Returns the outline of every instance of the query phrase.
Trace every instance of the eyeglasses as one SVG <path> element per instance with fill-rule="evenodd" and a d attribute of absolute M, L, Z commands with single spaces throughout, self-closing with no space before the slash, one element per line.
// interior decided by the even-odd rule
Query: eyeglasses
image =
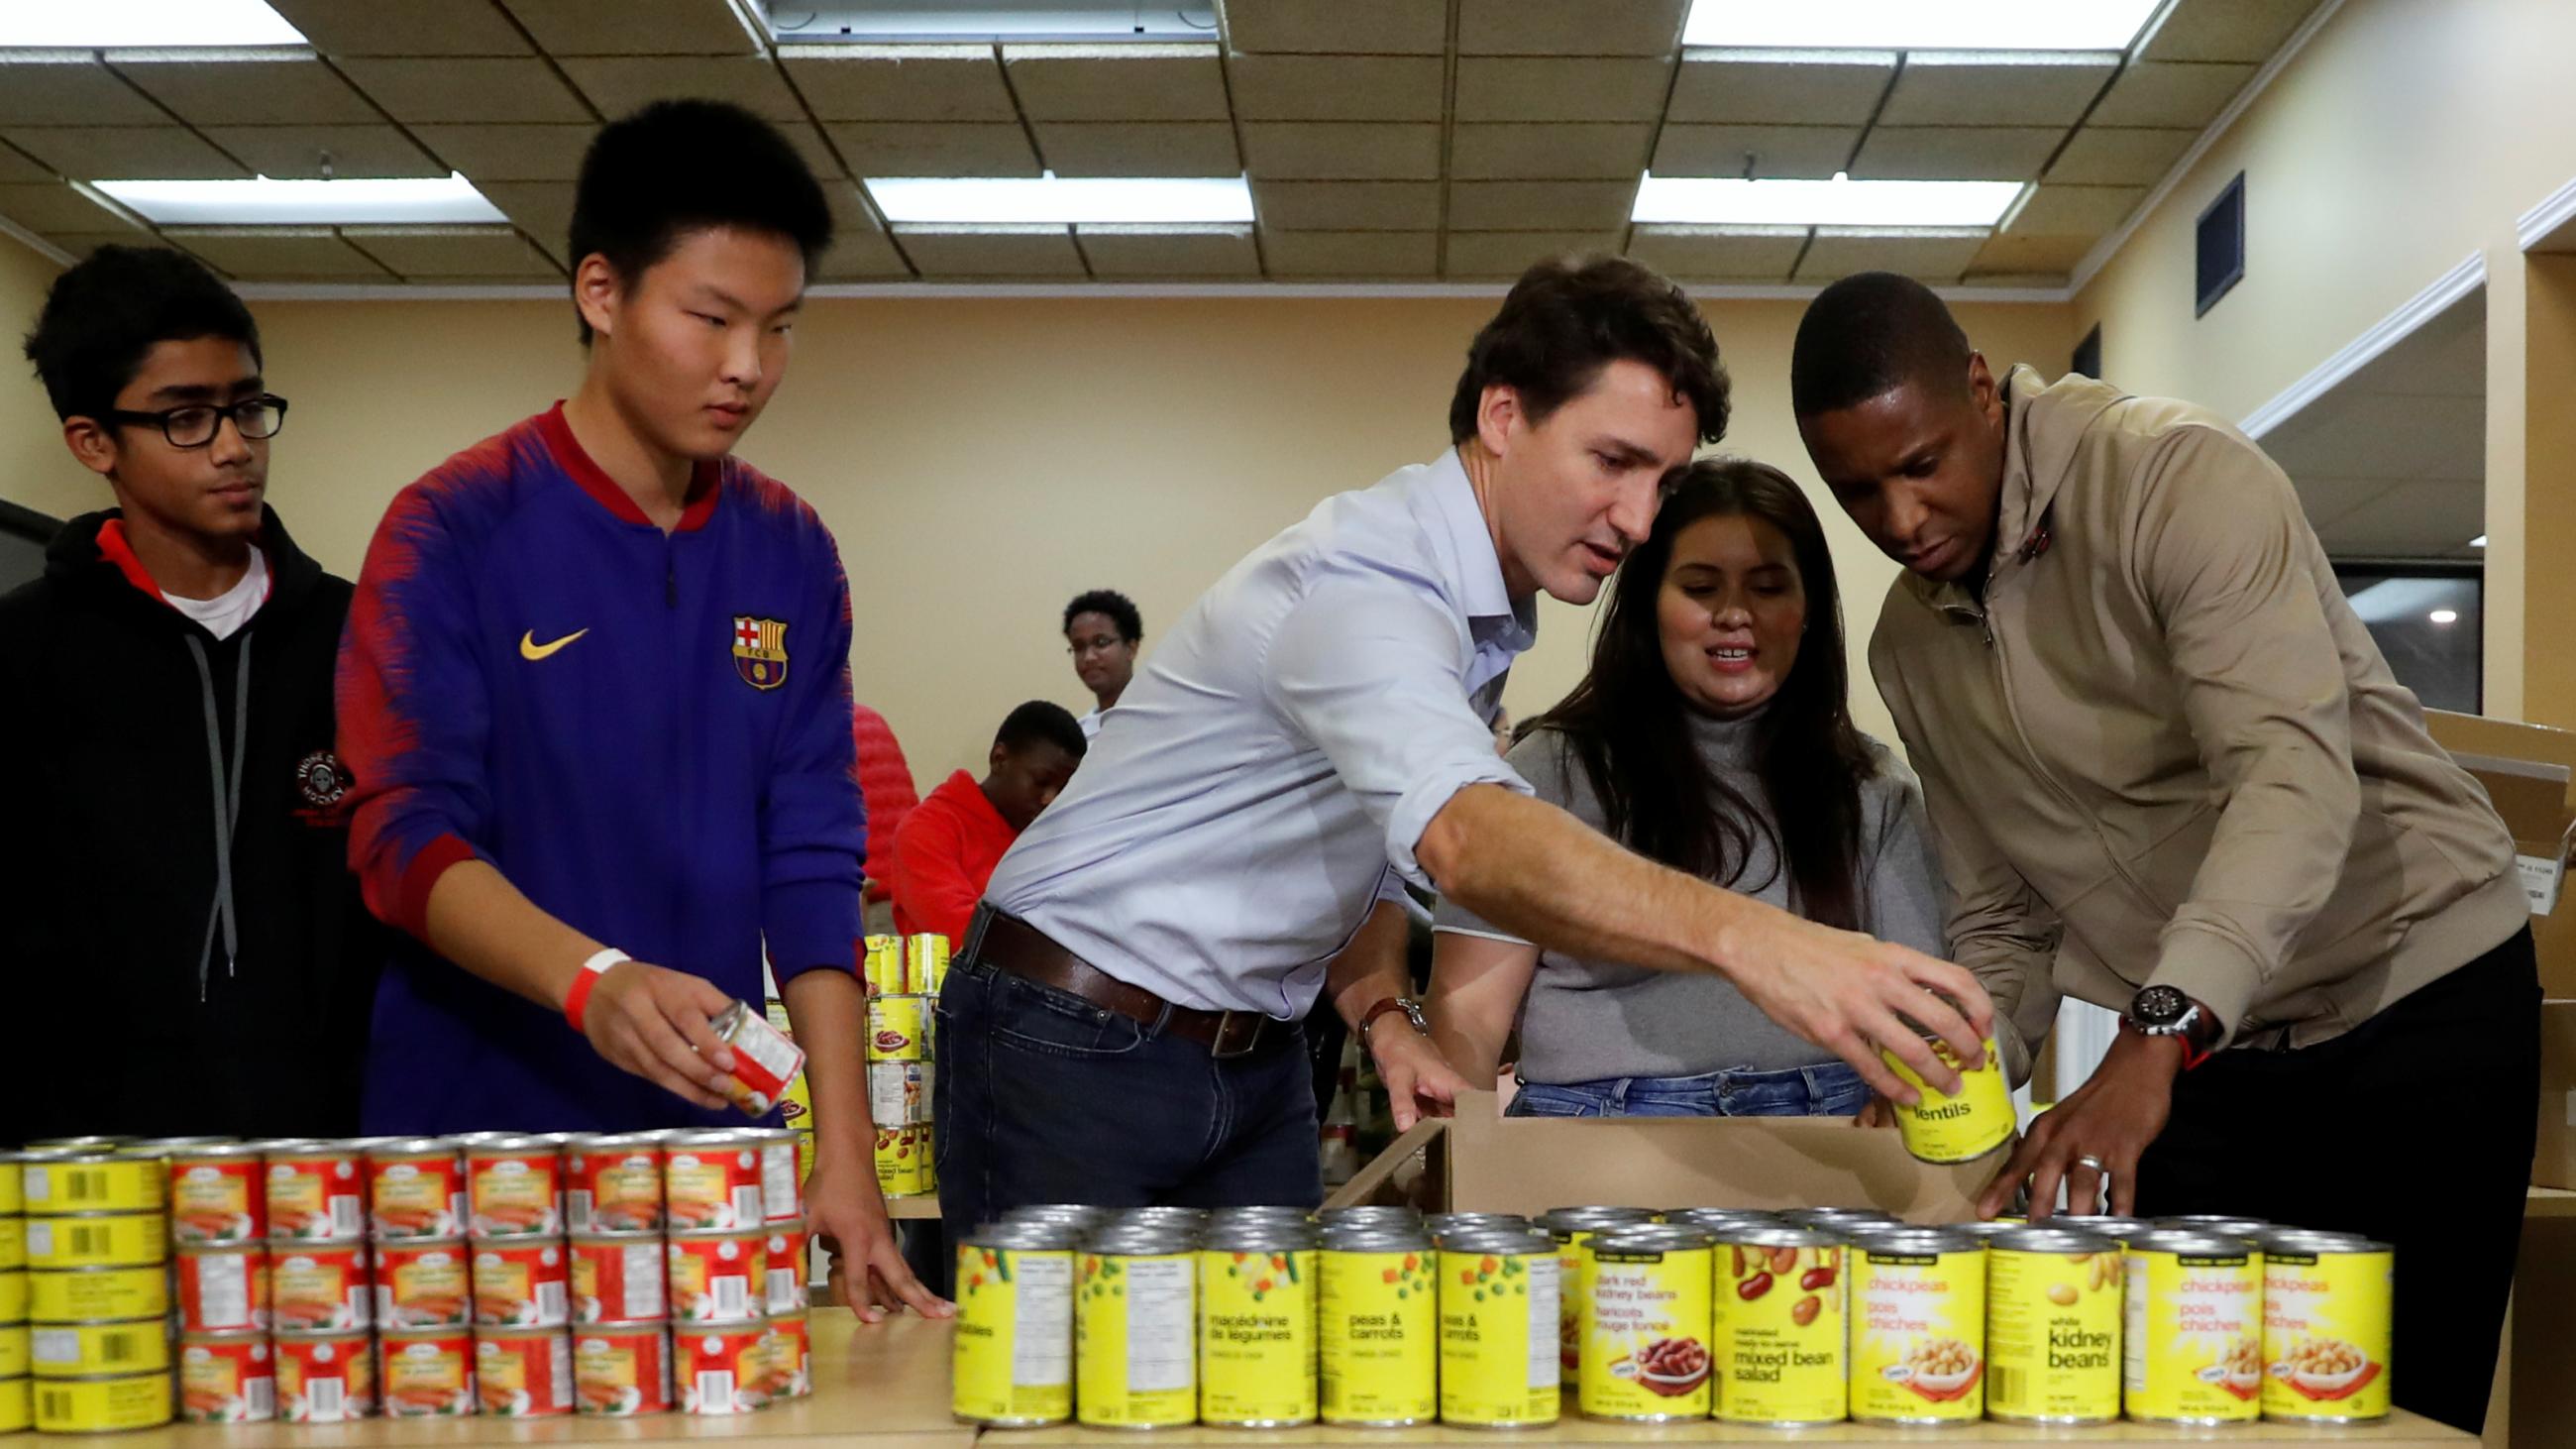
<path fill-rule="evenodd" d="M 1071 643 L 1067 650 L 1068 654 L 1076 658 L 1095 653 L 1105 654 L 1128 642 L 1123 639 L 1107 637 L 1096 637 Z"/>
<path fill-rule="evenodd" d="M 270 394 L 263 394 L 226 406 L 195 404 L 151 412 L 111 409 L 100 416 L 115 425 L 156 426 L 171 445 L 185 450 L 209 446 L 216 438 L 222 419 L 229 417 L 244 440 L 266 440 L 280 432 L 289 405 L 286 399 Z"/>

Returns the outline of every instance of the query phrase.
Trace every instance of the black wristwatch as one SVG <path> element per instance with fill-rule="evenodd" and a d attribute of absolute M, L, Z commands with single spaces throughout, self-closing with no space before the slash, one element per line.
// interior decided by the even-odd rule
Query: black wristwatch
<path fill-rule="evenodd" d="M 2177 1037 L 2185 1048 L 2183 1070 L 2191 1070 L 2207 1060 L 2219 1042 L 2223 1029 L 2212 1013 L 2178 988 L 2168 985 L 2151 985 L 2137 992 L 2122 1024 L 2145 1037 Z"/>

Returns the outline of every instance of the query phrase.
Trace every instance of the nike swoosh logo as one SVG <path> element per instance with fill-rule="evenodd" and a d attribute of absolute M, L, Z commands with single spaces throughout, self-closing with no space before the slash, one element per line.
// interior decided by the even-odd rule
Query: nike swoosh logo
<path fill-rule="evenodd" d="M 586 628 L 547 643 L 539 644 L 534 640 L 533 631 L 525 632 L 519 646 L 522 658 L 531 661 L 543 661 L 590 632 Z"/>

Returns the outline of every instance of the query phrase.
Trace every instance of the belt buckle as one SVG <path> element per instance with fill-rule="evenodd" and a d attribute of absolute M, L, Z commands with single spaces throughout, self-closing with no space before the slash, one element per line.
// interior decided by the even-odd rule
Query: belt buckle
<path fill-rule="evenodd" d="M 1259 1043 L 1263 1023 L 1269 1019 L 1263 1013 L 1229 1010 L 1220 1013 L 1211 1042 L 1211 1057 L 1220 1060 L 1239 1058 L 1248 1055 Z M 1229 1044 L 1236 1035 L 1238 1022 L 1250 1023 L 1248 1029 L 1243 1032 L 1239 1044 Z"/>

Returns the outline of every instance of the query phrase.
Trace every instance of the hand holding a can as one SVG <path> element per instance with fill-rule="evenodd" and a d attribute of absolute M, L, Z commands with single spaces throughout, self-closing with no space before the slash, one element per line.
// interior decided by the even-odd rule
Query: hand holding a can
<path fill-rule="evenodd" d="M 734 1004 L 731 997 L 702 977 L 630 959 L 610 966 L 596 981 L 582 1012 L 582 1032 L 602 1057 L 622 1069 L 653 1082 L 695 1106 L 722 1110 L 732 1104 L 723 1092 L 733 1068 L 733 1051 L 712 1031 L 711 1020 Z"/>
<path fill-rule="evenodd" d="M 2025 1137 L 1977 1201 L 1978 1215 L 1989 1218 L 2004 1210 L 2025 1180 L 2030 1188 L 2029 1218 L 2036 1223 L 2055 1212 L 2061 1182 L 2076 1213 L 2094 1212 L 2107 1181 L 2110 1214 L 2127 1217 L 2135 1209 L 2137 1165 L 2145 1149 L 2161 1134 L 2170 1114 L 2173 1082 L 2181 1069 L 2184 1049 L 2180 1038 L 2152 1038 L 2124 1029 L 2117 1034 L 2103 1062 L 2082 1086 L 2035 1119 Z"/>
<path fill-rule="evenodd" d="M 1958 1072 L 1940 1059 L 1923 1032 L 1948 1042 L 1964 1066 L 1983 1061 L 1983 1039 L 1992 1028 L 1993 1004 L 1972 972 L 1897 944 L 1804 920 L 1786 912 L 1766 910 L 1750 916 L 1732 931 L 1718 955 L 1728 979 L 1774 1022 L 1847 1062 L 1874 1091 L 1901 1105 L 1913 1105 L 1921 1096 L 1881 1059 L 1881 1049 L 1902 1061 L 1932 1087 L 1954 1094 L 1960 1087 Z"/>

